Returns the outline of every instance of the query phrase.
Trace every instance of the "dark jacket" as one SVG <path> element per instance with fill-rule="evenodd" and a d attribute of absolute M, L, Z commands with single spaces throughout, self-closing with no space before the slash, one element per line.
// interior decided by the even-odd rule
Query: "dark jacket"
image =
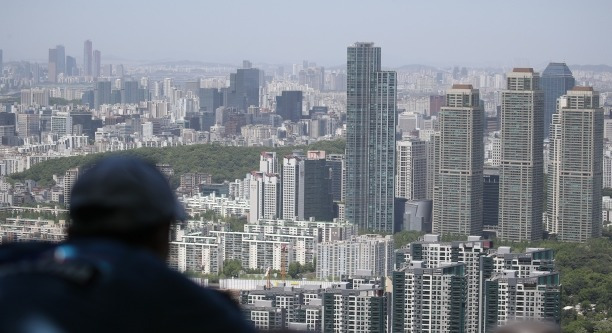
<path fill-rule="evenodd" d="M 166 264 L 148 252 L 105 240 L 84 240 L 58 244 L 34 243 L 8 244 L 0 247 L 0 332 L 197 332 L 254 332 L 252 326 L 244 319 L 238 307 L 225 296 L 215 291 L 198 286 L 179 273 L 168 268 Z"/>

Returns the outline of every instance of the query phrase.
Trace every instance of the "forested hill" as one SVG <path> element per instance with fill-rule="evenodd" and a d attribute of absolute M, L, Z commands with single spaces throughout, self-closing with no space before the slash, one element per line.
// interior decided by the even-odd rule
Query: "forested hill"
<path fill-rule="evenodd" d="M 168 164 L 174 168 L 175 174 L 173 184 L 178 185 L 177 180 L 180 175 L 189 172 L 202 172 L 211 174 L 215 182 L 226 180 L 243 179 L 246 173 L 259 168 L 259 156 L 262 151 L 276 151 L 279 159 L 295 150 L 323 150 L 330 154 L 344 154 L 345 140 L 336 140 L 334 141 L 322 141 L 306 146 L 292 146 L 276 148 L 262 147 L 235 147 L 212 144 L 205 144 L 159 148 L 141 148 L 117 152 L 93 154 L 83 156 L 65 157 L 49 160 L 35 165 L 25 172 L 10 175 L 10 179 L 22 181 L 28 179 L 36 181 L 42 186 L 48 186 L 53 184 L 53 175 L 63 175 L 67 169 L 91 164 L 104 157 L 127 154 L 140 157 L 155 163 L 161 163 Z"/>

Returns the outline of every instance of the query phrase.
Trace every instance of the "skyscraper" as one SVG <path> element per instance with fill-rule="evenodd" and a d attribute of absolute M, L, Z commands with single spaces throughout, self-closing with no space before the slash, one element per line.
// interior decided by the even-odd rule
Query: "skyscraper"
<path fill-rule="evenodd" d="M 68 76 L 74 76 L 78 75 L 78 72 L 76 64 L 76 60 L 75 58 L 70 56 L 66 56 L 66 67 L 65 74 Z"/>
<path fill-rule="evenodd" d="M 58 75 L 57 68 L 57 50 L 55 49 L 49 49 L 48 58 L 48 81 L 54 83 L 58 82 L 57 81 L 57 73 Z"/>
<path fill-rule="evenodd" d="M 438 157 L 438 167 L 434 175 L 433 204 L 433 217 L 432 224 L 433 232 L 439 234 L 474 235 L 480 235 L 482 231 L 482 221 L 483 161 L 484 157 L 483 138 L 483 110 L 480 106 L 479 91 L 468 84 L 455 84 L 451 89 L 447 91 L 445 104 L 438 113 L 440 130 L 439 144 L 436 148 Z"/>
<path fill-rule="evenodd" d="M 325 151 L 308 151 L 304 163 L 304 169 L 303 173 L 304 183 L 300 190 L 300 195 L 301 199 L 298 206 L 298 217 L 302 220 L 306 220 L 312 217 L 320 221 L 331 221 L 333 216 L 333 201 L 332 197 L 330 173 L 327 164 Z"/>
<path fill-rule="evenodd" d="M 63 195 L 64 199 L 64 204 L 67 208 L 70 206 L 71 192 L 73 187 L 81 172 L 79 168 L 72 168 L 70 169 L 69 169 L 65 172 L 64 181 Z"/>
<path fill-rule="evenodd" d="M 427 194 L 427 142 L 414 138 L 407 138 L 397 142 L 396 158 L 397 164 L 397 173 L 396 196 L 410 200 L 422 200 L 426 198 Z"/>
<path fill-rule="evenodd" d="M 260 88 L 263 83 L 263 71 L 256 68 L 241 68 L 235 73 L 230 74 L 230 87 L 224 89 L 225 94 L 224 98 L 225 100 L 223 104 L 228 107 L 233 107 L 241 111 L 246 111 L 251 106 L 259 107 L 259 102 Z"/>
<path fill-rule="evenodd" d="M 4 50 L 0 49 L 0 77 L 2 76 L 3 70 L 3 51 Z"/>
<path fill-rule="evenodd" d="M 123 87 L 121 91 L 121 103 L 126 104 L 135 104 L 140 101 L 139 90 L 139 85 L 138 81 L 129 80 L 131 81 L 123 81 Z"/>
<path fill-rule="evenodd" d="M 101 72 L 101 53 L 99 50 L 95 50 L 94 52 L 93 50 L 93 57 L 92 72 L 92 76 L 96 78 L 100 76 Z"/>
<path fill-rule="evenodd" d="M 282 184 L 283 198 L 282 209 L 283 211 L 282 218 L 290 220 L 296 219 L 298 216 L 299 194 L 300 186 L 303 186 L 304 181 L 303 177 L 304 167 L 304 157 L 294 154 L 283 157 L 282 176 Z"/>
<path fill-rule="evenodd" d="M 94 98 L 94 109 L 98 109 L 100 105 L 107 104 L 111 103 L 111 81 L 99 81 L 95 83 Z"/>
<path fill-rule="evenodd" d="M 592 87 L 580 87 L 576 86 L 559 99 L 557 113 L 553 115 L 550 137 L 551 141 L 550 155 L 548 205 L 547 231 L 555 235 L 560 241 L 584 242 L 593 237 L 601 236 L 602 217 L 601 200 L 603 157 L 603 125 L 604 119 L 603 110 L 599 105 L 599 93 L 593 91 Z"/>
<path fill-rule="evenodd" d="M 515 68 L 507 76 L 507 89 L 502 92 L 501 119 L 501 153 L 500 168 L 499 237 L 504 240 L 518 241 L 531 240 L 538 240 L 542 238 L 543 188 L 543 95 L 540 89 L 540 79 L 539 74 L 534 72 L 532 68 Z"/>
<path fill-rule="evenodd" d="M 492 229 L 496 229 L 498 225 L 499 207 L 499 171 L 497 168 L 489 167 L 484 169 L 483 174 L 483 225 L 484 229 L 490 228 Z"/>
<path fill-rule="evenodd" d="M 544 138 L 548 138 L 550 127 L 552 120 L 552 116 L 556 111 L 558 98 L 563 95 L 575 85 L 575 80 L 571 71 L 565 63 L 549 63 L 545 70 L 542 72 L 542 76 L 540 82 L 544 97 Z"/>
<path fill-rule="evenodd" d="M 218 107 L 222 106 L 222 95 L 217 88 L 199 88 L 197 93 L 199 98 L 200 106 L 200 110 L 206 112 L 215 112 Z"/>
<path fill-rule="evenodd" d="M 393 233 L 394 218 L 395 133 L 397 110 L 397 96 L 396 73 L 391 71 L 381 71 L 381 49 L 372 43 L 358 43 L 347 48 L 347 128 L 346 159 L 347 173 L 346 220 L 356 224 L 361 229 Z"/>
<path fill-rule="evenodd" d="M 57 74 L 65 74 L 66 70 L 66 68 L 65 49 L 63 45 L 57 45 L 56 48 L 56 66 Z"/>
<path fill-rule="evenodd" d="M 330 187 L 331 183 L 330 174 L 325 157 L 325 152 L 321 151 L 308 151 L 306 157 L 300 152 L 283 158 L 282 190 L 283 194 L 282 210 L 283 210 L 282 218 L 291 220 L 297 218 L 300 220 L 306 220 L 312 217 L 320 221 L 330 221 L 332 218 L 332 195 Z"/>
<path fill-rule="evenodd" d="M 93 65 L 92 44 L 91 40 L 86 40 L 84 43 L 84 55 L 83 59 L 84 75 L 87 76 L 92 76 L 93 74 Z"/>
<path fill-rule="evenodd" d="M 282 91 L 282 95 L 276 97 L 276 113 L 281 116 L 285 120 L 289 120 L 297 123 L 301 119 L 302 113 L 302 91 Z"/>

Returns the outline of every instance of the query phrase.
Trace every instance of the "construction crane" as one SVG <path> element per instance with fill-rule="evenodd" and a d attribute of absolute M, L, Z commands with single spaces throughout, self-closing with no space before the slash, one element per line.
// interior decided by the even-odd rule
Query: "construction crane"
<path fill-rule="evenodd" d="M 268 267 L 264 276 L 266 279 L 266 289 L 271 289 L 271 267 Z"/>
<path fill-rule="evenodd" d="M 282 244 L 281 251 L 281 269 L 280 274 L 281 272 L 281 279 L 284 281 L 282 282 L 286 282 L 287 266 L 286 268 L 287 262 L 286 264 L 287 256 L 287 244 Z"/>

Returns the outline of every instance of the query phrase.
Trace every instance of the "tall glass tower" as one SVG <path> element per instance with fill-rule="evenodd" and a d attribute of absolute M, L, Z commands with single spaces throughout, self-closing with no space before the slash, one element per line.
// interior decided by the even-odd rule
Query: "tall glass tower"
<path fill-rule="evenodd" d="M 548 210 L 547 229 L 551 234 L 555 234 L 558 240 L 574 242 L 585 242 L 591 238 L 601 236 L 602 217 L 601 212 L 602 167 L 603 159 L 603 129 L 604 117 L 603 110 L 599 105 L 599 93 L 594 91 L 591 87 L 574 87 L 565 95 L 559 98 L 557 113 L 553 115 L 553 124 L 551 128 L 551 141 L 549 175 Z"/>
<path fill-rule="evenodd" d="M 543 72 L 540 82 L 544 97 L 544 139 L 549 137 L 550 126 L 552 122 L 552 116 L 556 111 L 557 104 L 557 99 L 566 93 L 575 86 L 575 80 L 571 71 L 565 63 L 550 63 Z"/>
<path fill-rule="evenodd" d="M 543 95 L 540 89 L 540 75 L 534 72 L 532 68 L 515 68 L 507 76 L 507 89 L 502 92 L 501 121 L 501 149 L 499 199 L 499 230 L 498 237 L 503 240 L 516 241 L 525 241 L 540 240 L 542 236 L 543 184 Z"/>
<path fill-rule="evenodd" d="M 394 217 L 395 135 L 397 108 L 397 88 L 395 71 L 381 71 L 381 49 L 372 43 L 356 43 L 347 49 L 347 96 L 346 191 L 346 219 L 364 230 L 393 233 Z"/>
<path fill-rule="evenodd" d="M 483 225 L 483 139 L 483 111 L 480 105 L 479 91 L 468 84 L 456 84 L 447 92 L 445 106 L 440 109 L 439 116 L 440 135 L 439 143 L 436 147 L 436 153 L 439 158 L 434 177 L 433 202 L 433 218 L 432 222 L 433 232 L 439 234 L 472 235 L 481 235 Z"/>

